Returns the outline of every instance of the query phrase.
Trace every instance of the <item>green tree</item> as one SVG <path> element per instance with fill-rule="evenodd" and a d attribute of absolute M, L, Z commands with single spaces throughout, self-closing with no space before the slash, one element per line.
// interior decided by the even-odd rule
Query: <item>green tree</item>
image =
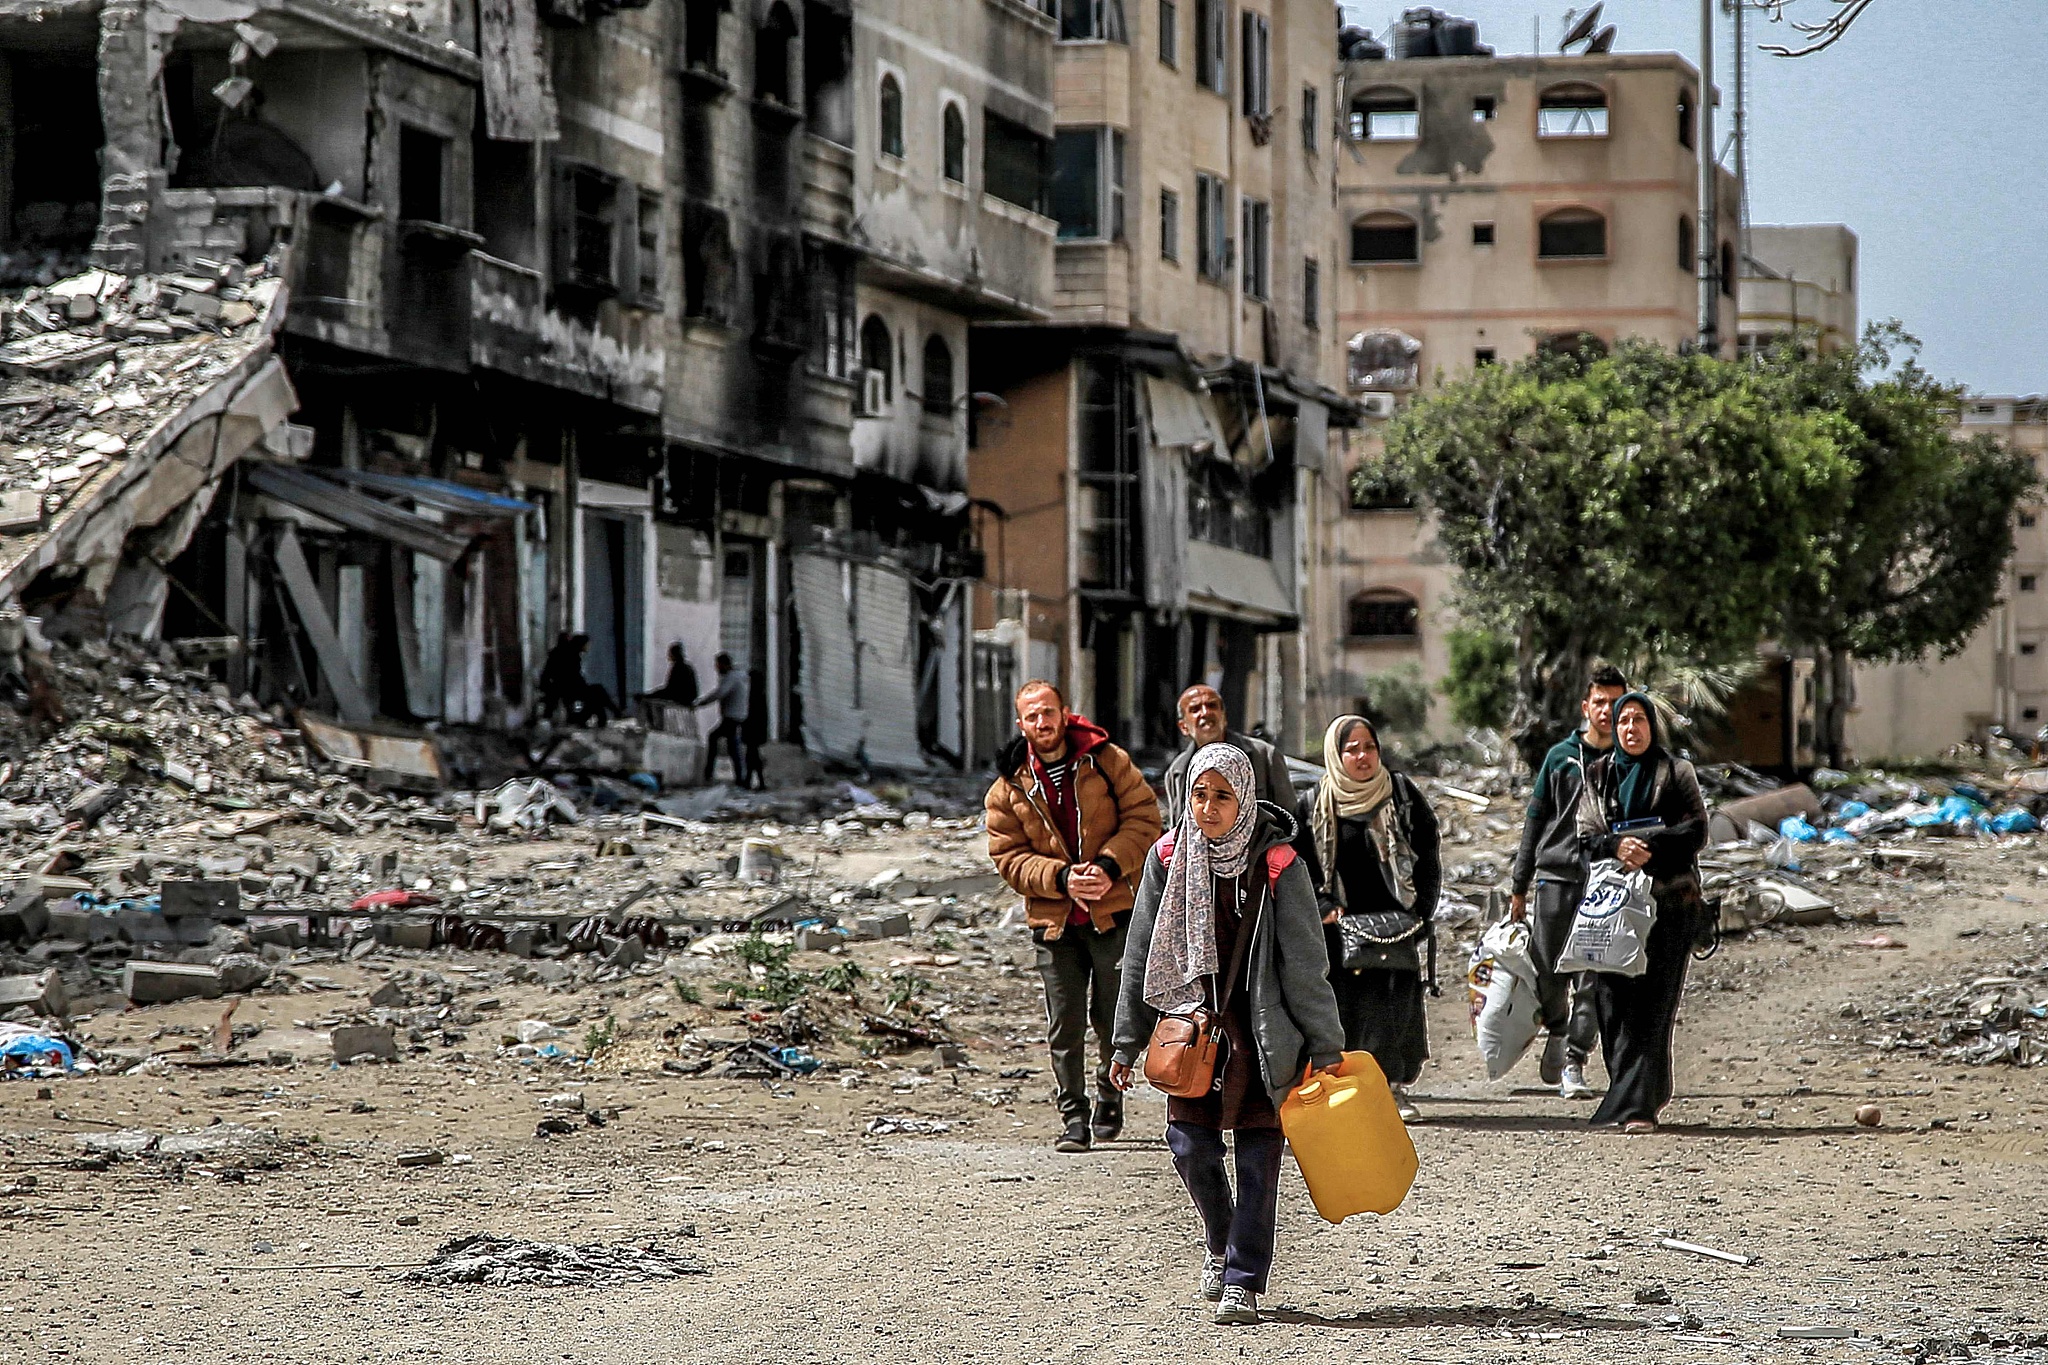
<path fill-rule="evenodd" d="M 1554 739 L 1569 731 L 1586 670 L 1594 658 L 1652 655 L 1726 666 L 1751 655 L 1796 586 L 1826 576 L 1825 540 L 1845 509 L 1853 469 L 1842 448 L 1853 436 L 1840 414 L 1786 408 L 1780 390 L 1749 365 L 1626 341 L 1609 354 L 1538 354 L 1513 366 L 1487 367 L 1415 403 L 1387 429 L 1388 461 L 1435 511 L 1440 545 L 1461 576 L 1459 611 L 1466 621 L 1512 639 L 1515 664 L 1508 736 L 1532 768 Z"/>
<path fill-rule="evenodd" d="M 2015 507 L 2038 483 L 2030 460 L 1986 437 L 1959 439 L 1952 428 L 1963 391 L 1932 379 L 1918 364 L 1919 343 L 1894 322 L 1868 326 L 1860 347 L 1817 357 L 1788 342 L 1759 358 L 1759 377 L 1778 391 L 1787 409 L 1829 411 L 1844 417 L 1849 433 L 1843 449 L 1854 465 L 1846 505 L 1797 579 L 1785 605 L 1782 639 L 1815 657 L 1818 700 L 1816 747 L 1832 767 L 1844 763 L 1846 717 L 1852 702 L 1851 658 L 1897 661 L 1960 651 L 1997 602 L 2002 568 L 2012 554 Z"/>
<path fill-rule="evenodd" d="M 1502 731 L 1507 726 L 1514 702 L 1515 644 L 1512 638 L 1492 630 L 1461 626 L 1447 634 L 1448 656 L 1446 677 L 1440 686 L 1450 702 L 1451 716 L 1462 726 Z"/>

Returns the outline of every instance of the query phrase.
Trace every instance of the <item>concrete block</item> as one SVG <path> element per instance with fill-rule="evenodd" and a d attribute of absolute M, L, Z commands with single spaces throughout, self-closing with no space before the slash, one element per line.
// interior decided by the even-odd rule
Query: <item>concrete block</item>
<path fill-rule="evenodd" d="M 137 909 L 123 909 L 109 917 L 117 929 L 119 937 L 132 944 L 171 944 L 179 941 L 171 922 L 160 915 Z M 196 921 L 203 925 L 210 925 L 210 921 Z"/>
<path fill-rule="evenodd" d="M 276 946 L 294 950 L 304 945 L 305 935 L 301 923 L 296 920 L 279 920 L 265 923 L 253 923 L 246 928 L 251 944 Z"/>
<path fill-rule="evenodd" d="M 850 941 L 848 935 L 836 929 L 807 926 L 797 930 L 795 936 L 796 947 L 800 951 L 829 951 Z"/>
<path fill-rule="evenodd" d="M 166 1003 L 191 998 L 216 998 L 222 994 L 222 983 L 217 969 L 207 965 L 155 962 L 133 960 L 126 964 L 123 983 L 124 993 L 132 1004 Z"/>
<path fill-rule="evenodd" d="M 631 936 L 622 937 L 600 936 L 598 949 L 602 955 L 602 966 L 609 968 L 629 969 L 646 958 L 645 946 L 639 938 Z"/>
<path fill-rule="evenodd" d="M 539 938 L 539 933 L 533 926 L 515 926 L 507 929 L 505 937 L 505 952 L 520 958 L 531 958 Z"/>
<path fill-rule="evenodd" d="M 640 768 L 659 778 L 665 788 L 692 785 L 700 780 L 703 768 L 704 741 L 697 737 L 648 731 L 644 737 Z"/>
<path fill-rule="evenodd" d="M 855 916 L 846 926 L 850 938 L 859 941 L 907 937 L 912 929 L 910 914 L 903 911 L 889 911 Z"/>
<path fill-rule="evenodd" d="M 221 919 L 239 917 L 241 886 L 237 880 L 215 879 L 162 882 L 159 887 L 163 916 L 171 919 L 193 916 Z"/>
<path fill-rule="evenodd" d="M 25 887 L 13 892 L 0 907 L 0 939 L 19 942 L 32 942 L 44 936 L 48 931 L 50 919 L 41 887 Z"/>
<path fill-rule="evenodd" d="M 394 1030 L 391 1025 L 345 1025 L 335 1027 L 332 1031 L 333 1060 L 338 1064 L 364 1059 L 384 1061 L 396 1061 L 398 1056 Z"/>
<path fill-rule="evenodd" d="M 90 943 L 115 937 L 117 933 L 111 919 L 77 907 L 75 902 L 68 899 L 47 908 L 47 924 L 43 933 L 48 937 Z"/>
<path fill-rule="evenodd" d="M 431 920 L 421 919 L 379 920 L 375 929 L 377 941 L 384 946 L 416 950 L 426 950 L 434 947 L 434 926 Z"/>
<path fill-rule="evenodd" d="M 40 1015 L 64 1015 L 68 1009 L 68 999 L 61 976 L 54 967 L 32 975 L 0 978 L 0 1014 L 25 1005 Z"/>

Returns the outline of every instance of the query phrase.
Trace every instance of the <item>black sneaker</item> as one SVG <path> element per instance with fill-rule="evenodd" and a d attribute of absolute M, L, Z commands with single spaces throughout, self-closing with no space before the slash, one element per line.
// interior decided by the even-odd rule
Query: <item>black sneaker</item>
<path fill-rule="evenodd" d="M 1102 1142 L 1114 1141 L 1121 1133 L 1124 1120 L 1124 1106 L 1121 1097 L 1100 1098 L 1095 1103 L 1092 1126 L 1092 1134 L 1095 1141 Z"/>
<path fill-rule="evenodd" d="M 1055 1151 L 1066 1153 L 1083 1153 L 1090 1149 L 1090 1132 L 1088 1119 L 1084 1116 L 1076 1116 L 1068 1121 L 1060 1138 L 1055 1141 Z"/>

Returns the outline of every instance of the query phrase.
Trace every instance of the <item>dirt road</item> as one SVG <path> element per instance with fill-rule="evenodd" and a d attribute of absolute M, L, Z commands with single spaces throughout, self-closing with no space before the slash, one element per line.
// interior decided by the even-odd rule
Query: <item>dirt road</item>
<path fill-rule="evenodd" d="M 593 1066 L 501 1058 L 489 1023 L 461 1047 L 389 1065 L 326 1066 L 305 991 L 251 998 L 234 1018 L 265 1027 L 245 1051 L 301 1061 L 120 1076 L 0 1086 L 0 1212 L 8 1277 L 0 1283 L 0 1361 L 254 1362 L 627 1360 L 692 1362 L 1400 1360 L 1685 1360 L 2048 1359 L 2048 1135 L 2048 1071 L 1964 1067 L 1867 1047 L 1870 1029 L 1841 1013 L 1994 967 L 2048 940 L 2048 911 L 2025 858 L 1986 859 L 1961 885 L 1899 892 L 1903 951 L 1855 948 L 1867 927 L 1827 927 L 1733 943 L 1695 971 L 1680 1027 L 1679 1093 L 1664 1133 L 1637 1139 L 1583 1129 L 1584 1107 L 1532 1090 L 1533 1062 L 1495 1086 L 1484 1082 L 1458 990 L 1431 1004 L 1435 1057 L 1421 1085 L 1420 1177 L 1407 1205 L 1391 1217 L 1322 1225 L 1290 1170 L 1267 1324 L 1219 1330 L 1192 1301 L 1197 1227 L 1159 1141 L 1163 1104 L 1138 1094 L 1127 1139 L 1082 1157 L 1057 1157 L 1028 942 L 1021 930 L 953 931 L 963 964 L 914 968 L 951 994 L 947 1022 L 969 1065 L 945 1068 L 927 1051 L 790 1081 L 688 1079 L 618 1042 Z M 446 1239 L 481 1231 L 563 1242 L 649 1242 L 703 1258 L 704 1275 L 586 1289 L 419 1287 L 400 1278 Z M 529 1016 L 612 1026 L 650 1045 L 678 1023 L 712 1028 L 716 1012 L 684 1002 L 655 963 L 625 982 L 575 1000 L 519 984 L 482 1003 L 500 1024 Z M 79 1135 L 207 1130 L 213 1149 L 78 1169 Z M 92 1020 L 86 1029 L 112 1045 L 210 1030 L 220 1006 L 194 1002 Z M 539 1139 L 540 1097 L 572 1091 L 611 1121 Z M 1667 1235 L 1756 1257 L 1747 1268 L 1658 1248 Z M 359 992 L 387 977 L 376 960 L 331 968 L 334 989 Z M 871 1122 L 894 1115 L 945 1124 L 940 1134 L 868 1136 Z M 488 956 L 435 953 L 408 964 L 483 971 Z M 902 942 L 857 948 L 879 979 Z M 1782 1338 L 1784 1327 L 1851 1329 L 1852 1339 Z M 1852 1124 L 1862 1102 L 1884 1107 L 1877 1130 Z M 442 1152 L 440 1165 L 400 1166 L 412 1151 Z"/>

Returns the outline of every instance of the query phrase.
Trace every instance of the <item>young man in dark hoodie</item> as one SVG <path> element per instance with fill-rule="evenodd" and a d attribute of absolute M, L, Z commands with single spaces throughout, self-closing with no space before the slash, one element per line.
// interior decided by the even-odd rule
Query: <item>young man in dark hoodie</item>
<path fill-rule="evenodd" d="M 1592 670 L 1581 706 L 1584 727 L 1551 748 L 1537 773 L 1512 878 L 1511 919 L 1525 921 L 1533 880 L 1536 905 L 1530 931 L 1538 971 L 1541 1014 L 1549 1036 L 1540 1062 L 1543 1083 L 1559 1086 L 1564 1099 L 1585 1099 L 1593 1094 L 1584 1079 L 1584 1065 L 1598 1034 L 1590 998 L 1573 975 L 1558 975 L 1554 970 L 1584 890 L 1585 865 L 1575 823 L 1587 765 L 1613 747 L 1612 706 L 1629 688 L 1619 669 L 1603 664 Z"/>
<path fill-rule="evenodd" d="M 1057 1150 L 1077 1153 L 1120 1135 L 1123 1119 L 1122 1095 L 1109 1081 L 1109 1064 L 1127 922 L 1146 855 L 1163 830 L 1156 797 L 1133 761 L 1095 724 L 1070 712 L 1054 684 L 1033 680 L 1015 695 L 1019 736 L 997 756 L 998 775 L 984 802 L 990 857 L 1007 884 L 1024 898 L 1046 996 L 1051 1057 L 1063 1129 Z M 1086 1042 L 1091 1021 L 1096 1036 L 1095 1103 L 1091 1122 Z"/>

